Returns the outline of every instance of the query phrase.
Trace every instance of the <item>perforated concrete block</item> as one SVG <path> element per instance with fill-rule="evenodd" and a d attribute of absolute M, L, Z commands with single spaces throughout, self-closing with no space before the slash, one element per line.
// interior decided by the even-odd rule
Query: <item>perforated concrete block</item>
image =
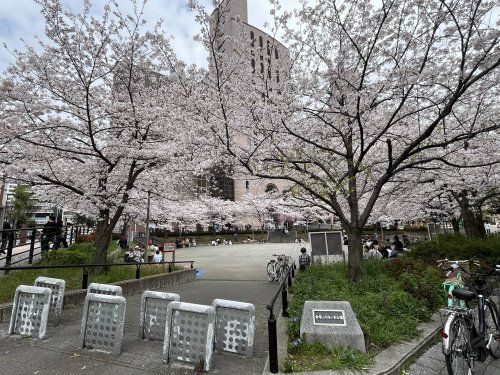
<path fill-rule="evenodd" d="M 163 340 L 165 335 L 165 329 L 167 317 L 167 312 L 168 304 L 173 301 L 180 301 L 180 297 L 178 294 L 149 291 L 145 291 L 142 296 L 141 303 L 140 328 L 139 338 L 143 339 L 158 340 Z"/>
<path fill-rule="evenodd" d="M 86 348 L 109 353 L 120 354 L 123 336 L 126 302 L 125 298 L 121 296 L 105 295 L 91 293 L 86 296 L 84 307 L 81 328 L 80 341 L 82 348 Z"/>
<path fill-rule="evenodd" d="M 52 293 L 50 288 L 33 286 L 19 285 L 16 290 L 15 295 L 9 328 L 9 334 L 18 334 L 23 336 L 38 337 L 40 340 L 46 338 L 46 332 Z"/>
<path fill-rule="evenodd" d="M 174 301 L 169 303 L 167 311 L 167 321 L 165 332 L 163 350 L 163 356 L 168 362 L 177 361 L 193 363 L 197 365 L 201 365 L 205 371 L 209 371 L 211 367 L 213 354 L 214 331 L 215 319 L 215 311 L 213 307 L 209 306 L 178 302 Z"/>
<path fill-rule="evenodd" d="M 65 280 L 45 277 L 39 276 L 35 281 L 35 286 L 42 287 L 50 288 L 52 292 L 51 297 L 49 312 L 49 321 L 53 323 L 58 323 L 60 318 L 63 306 L 64 297 L 65 289 Z"/>
<path fill-rule="evenodd" d="M 107 284 L 91 283 L 88 286 L 87 291 L 87 295 L 91 293 L 96 294 L 107 295 L 122 296 L 122 288 L 119 286 Z"/>
<path fill-rule="evenodd" d="M 220 351 L 244 355 L 250 358 L 253 356 L 253 350 L 255 326 L 255 306 L 252 304 L 227 300 L 215 299 L 212 304 L 216 313 L 215 338 L 215 348 Z"/>

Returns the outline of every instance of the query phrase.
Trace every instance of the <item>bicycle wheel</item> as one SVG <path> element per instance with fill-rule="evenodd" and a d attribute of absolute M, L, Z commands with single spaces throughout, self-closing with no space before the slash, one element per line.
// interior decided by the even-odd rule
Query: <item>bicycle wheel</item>
<path fill-rule="evenodd" d="M 288 272 L 288 266 L 284 265 L 283 264 L 280 268 L 279 279 L 279 283 L 283 283 L 285 280 L 287 276 Z"/>
<path fill-rule="evenodd" d="M 276 276 L 275 268 L 273 263 L 272 262 L 268 262 L 267 267 L 267 278 L 269 282 L 273 282 L 275 280 Z"/>
<path fill-rule="evenodd" d="M 445 357 L 447 369 L 449 375 L 472 375 L 473 373 L 474 360 L 471 352 L 470 335 L 465 320 L 458 316 L 451 325 L 449 334 L 450 346 L 450 354 L 445 354 Z"/>
<path fill-rule="evenodd" d="M 495 304 L 491 301 L 487 301 L 485 305 L 485 313 L 484 313 L 486 329 L 485 330 L 485 336 L 488 343 L 488 348 L 490 353 L 492 357 L 496 359 L 500 358 L 500 330 L 499 326 L 500 322 L 500 318 L 498 310 Z"/>

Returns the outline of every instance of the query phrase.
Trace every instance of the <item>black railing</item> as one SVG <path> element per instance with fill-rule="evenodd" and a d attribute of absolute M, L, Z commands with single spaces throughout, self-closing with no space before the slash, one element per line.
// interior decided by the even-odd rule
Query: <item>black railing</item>
<path fill-rule="evenodd" d="M 296 266 L 295 261 L 293 261 L 287 273 L 286 277 L 280 285 L 280 286 L 270 303 L 266 307 L 269 311 L 268 325 L 269 347 L 269 371 L 274 374 L 278 373 L 278 355 L 277 332 L 277 324 L 274 312 L 274 306 L 279 295 L 281 294 L 282 306 L 282 317 L 289 317 L 288 306 L 288 288 L 292 286 L 292 280 L 295 276 L 295 272 Z"/>
<path fill-rule="evenodd" d="M 108 268 L 106 267 L 123 266 L 135 266 L 136 268 L 135 278 L 140 280 L 141 276 L 141 267 L 145 265 L 163 265 L 168 264 L 168 273 L 171 273 L 175 264 L 190 264 L 190 268 L 193 268 L 194 262 L 192 259 L 187 261 L 166 262 L 148 263 L 116 263 L 94 264 L 63 265 L 52 265 L 18 266 L 12 267 L 10 266 L 0 267 L 0 271 L 2 270 L 6 271 L 24 270 L 47 269 L 56 269 L 77 268 L 81 268 L 83 272 L 82 275 L 82 289 L 87 289 L 88 284 L 89 272 L 91 268 L 101 267 Z"/>
<path fill-rule="evenodd" d="M 42 246 L 48 247 L 50 241 L 54 246 L 53 238 L 42 240 L 42 233 L 43 227 L 36 227 L 34 228 L 8 229 L 0 230 L 0 240 L 2 251 L 6 250 L 5 256 L 0 256 L 0 261 L 4 260 L 6 267 L 26 261 L 30 264 L 32 264 L 35 256 L 40 255 L 45 250 Z M 53 237 L 57 237 L 57 244 L 64 244 L 70 246 L 74 243 L 77 237 L 86 234 L 90 234 L 91 228 L 86 226 L 67 225 L 57 229 L 61 232 Z M 15 249 L 29 245 L 29 249 L 15 253 Z"/>

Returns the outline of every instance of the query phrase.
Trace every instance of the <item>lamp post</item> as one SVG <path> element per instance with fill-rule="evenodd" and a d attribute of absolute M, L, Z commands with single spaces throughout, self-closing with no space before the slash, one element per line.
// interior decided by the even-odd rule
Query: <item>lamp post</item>
<path fill-rule="evenodd" d="M 146 223 L 145 234 L 145 242 L 144 258 L 144 262 L 148 262 L 149 248 L 149 231 L 150 211 L 150 201 L 151 193 L 148 189 L 147 209 Z"/>

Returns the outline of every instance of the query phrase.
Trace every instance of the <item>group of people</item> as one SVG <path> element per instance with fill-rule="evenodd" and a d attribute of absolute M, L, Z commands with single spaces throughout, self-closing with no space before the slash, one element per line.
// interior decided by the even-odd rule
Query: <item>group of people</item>
<path fill-rule="evenodd" d="M 212 240 L 211 242 L 211 246 L 229 245 L 231 245 L 233 244 L 231 240 L 227 240 L 223 238 L 221 239 L 217 238 L 216 240 Z"/>
<path fill-rule="evenodd" d="M 122 250 L 127 250 L 124 254 L 124 263 L 144 263 L 144 250 L 140 245 L 136 245 L 132 251 L 128 251 L 128 242 L 126 236 L 122 236 L 117 243 Z M 152 261 L 155 263 L 161 263 L 163 260 L 163 255 L 161 250 L 158 246 L 154 245 L 152 240 L 148 240 L 148 246 L 149 254 L 153 254 Z"/>
<path fill-rule="evenodd" d="M 50 216 L 47 222 L 43 227 L 41 234 L 40 245 L 41 253 L 43 254 L 49 251 L 50 245 L 52 242 L 52 249 L 55 250 L 59 249 L 61 246 L 68 249 L 68 245 L 66 237 L 63 231 L 63 225 L 62 220 L 56 220 L 56 216 Z"/>
<path fill-rule="evenodd" d="M 375 259 L 380 259 L 395 258 L 404 251 L 404 246 L 402 242 L 396 234 L 391 244 L 390 239 L 378 241 L 377 239 L 363 239 L 363 256 L 364 260 Z"/>
<path fill-rule="evenodd" d="M 197 247 L 196 239 L 193 237 L 189 238 L 180 239 L 180 238 L 175 241 L 176 247 L 177 248 L 182 248 Z"/>

